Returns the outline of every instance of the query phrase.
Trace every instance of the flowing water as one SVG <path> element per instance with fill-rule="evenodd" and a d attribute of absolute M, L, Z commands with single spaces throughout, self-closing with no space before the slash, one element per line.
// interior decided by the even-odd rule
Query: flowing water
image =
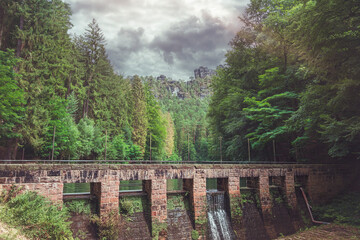
<path fill-rule="evenodd" d="M 210 233 L 210 238 L 214 240 L 231 240 L 235 239 L 228 214 L 227 214 L 225 206 L 225 198 L 223 192 L 212 191 L 208 191 L 207 195 L 208 209 L 208 213 L 207 211 Z"/>

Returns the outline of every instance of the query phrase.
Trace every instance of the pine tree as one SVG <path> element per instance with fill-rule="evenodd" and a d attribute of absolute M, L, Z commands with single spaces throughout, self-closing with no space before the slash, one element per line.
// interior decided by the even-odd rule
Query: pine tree
<path fill-rule="evenodd" d="M 8 159 L 14 159 L 16 156 L 16 152 L 17 144 L 13 145 L 12 143 L 17 141 L 17 139 L 21 138 L 21 134 L 19 134 L 19 130 L 23 121 L 24 117 L 25 109 L 23 106 L 25 102 L 24 99 L 24 91 L 18 87 L 18 80 L 20 76 L 15 73 L 14 68 L 17 63 L 17 59 L 15 59 L 13 51 L 6 52 L 0 51 L 0 100 L 1 98 L 0 107 L 0 142 L 2 146 L 8 145 L 8 153 L 7 155 Z"/>
<path fill-rule="evenodd" d="M 71 41 L 67 32 L 71 26 L 70 19 L 70 7 L 66 4 L 59 0 L 50 1 L 42 0 L 31 0 L 27 1 L 15 1 L 14 5 L 11 9 L 16 19 L 20 19 L 20 27 L 18 23 L 8 28 L 14 37 L 7 38 L 11 41 L 8 45 L 12 47 L 16 48 L 16 54 L 22 59 L 16 69 L 22 76 L 19 86 L 25 91 L 26 110 L 24 122 L 19 130 L 23 137 L 24 144 L 29 145 L 36 151 L 40 152 L 44 144 L 44 139 L 50 119 L 50 108 L 49 104 L 50 100 L 58 97 L 64 98 L 66 93 L 65 80 L 68 76 L 72 68 L 69 59 L 71 59 Z M 19 145 L 15 141 L 13 145 Z"/>
<path fill-rule="evenodd" d="M 132 87 L 131 94 L 132 92 L 132 121 L 131 125 L 133 130 L 132 131 L 132 140 L 134 144 L 140 146 L 142 152 L 145 153 L 145 148 L 147 132 L 148 123 L 146 115 L 147 112 L 146 105 L 145 90 L 140 78 L 136 74 L 133 78 L 131 83 Z"/>
<path fill-rule="evenodd" d="M 112 74 L 112 69 L 106 55 L 105 46 L 105 39 L 103 34 L 100 28 L 95 19 L 94 18 L 90 24 L 89 24 L 85 34 L 79 38 L 79 42 L 78 46 L 82 55 L 82 59 L 84 63 L 85 69 L 85 73 L 83 86 L 85 89 L 85 95 L 83 101 L 83 117 L 88 117 L 92 118 L 95 116 L 95 112 L 96 98 L 98 94 L 97 92 L 101 83 L 104 79 Z"/>

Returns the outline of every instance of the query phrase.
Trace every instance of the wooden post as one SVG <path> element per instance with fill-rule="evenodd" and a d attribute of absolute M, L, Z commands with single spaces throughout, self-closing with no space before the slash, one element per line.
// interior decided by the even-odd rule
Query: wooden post
<path fill-rule="evenodd" d="M 104 158 L 106 162 L 107 154 L 107 130 L 105 130 L 105 157 Z"/>
<path fill-rule="evenodd" d="M 22 159 L 23 161 L 24 159 L 25 148 L 23 146 Z"/>
<path fill-rule="evenodd" d="M 52 152 L 51 156 L 51 160 L 53 160 L 54 154 L 54 150 L 55 136 L 56 126 L 54 126 L 53 137 Z"/>
<path fill-rule="evenodd" d="M 276 153 L 275 144 L 275 140 L 273 140 L 273 152 L 274 162 L 276 162 Z"/>
<path fill-rule="evenodd" d="M 189 132 L 188 134 L 188 161 L 190 161 L 190 157 L 189 144 Z"/>
<path fill-rule="evenodd" d="M 219 137 L 220 143 L 220 151 L 221 163 L 222 161 L 222 136 Z"/>
<path fill-rule="evenodd" d="M 250 163 L 251 159 L 251 155 L 249 154 L 251 154 L 250 149 L 250 141 L 248 137 L 248 158 Z"/>

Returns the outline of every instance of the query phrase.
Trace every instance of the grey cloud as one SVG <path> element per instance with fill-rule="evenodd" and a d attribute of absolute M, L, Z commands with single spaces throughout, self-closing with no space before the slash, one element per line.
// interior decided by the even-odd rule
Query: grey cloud
<path fill-rule="evenodd" d="M 143 42 L 142 38 L 144 34 L 144 29 L 140 27 L 141 28 L 133 29 L 127 29 L 123 28 L 118 32 L 117 37 L 117 46 L 116 48 L 127 55 L 130 54 L 135 51 L 139 51 L 143 46 L 144 42 Z"/>
<path fill-rule="evenodd" d="M 185 79 L 193 74 L 193 69 L 201 65 L 213 68 L 223 63 L 224 55 L 229 47 L 228 42 L 234 37 L 237 30 L 236 14 L 241 15 L 240 8 L 250 0 L 225 0 L 221 2 L 221 6 L 225 6 L 227 17 L 212 9 L 212 15 L 204 11 L 199 15 L 199 10 L 211 6 L 210 0 L 201 5 L 196 2 L 164 0 L 153 1 L 133 0 L 63 0 L 71 4 L 73 14 L 72 19 L 75 26 L 71 32 L 75 34 L 80 34 L 93 17 L 97 19 L 104 32 L 107 42 L 106 48 L 110 60 L 116 70 L 121 73 L 145 75 L 154 74 L 163 74 L 181 77 Z M 225 19 L 213 17 L 217 14 Z M 170 28 L 168 23 L 174 23 Z"/>
<path fill-rule="evenodd" d="M 70 0 L 68 1 L 73 3 L 71 3 L 73 13 L 76 14 L 80 12 L 89 13 L 95 12 L 98 13 L 116 12 L 119 6 L 123 6 L 131 4 L 131 0 L 108 0 L 104 1 L 94 0 L 82 0 L 78 1 Z"/>
<path fill-rule="evenodd" d="M 225 23 L 218 19 L 211 16 L 206 12 L 204 10 L 201 18 L 193 16 L 177 24 L 170 29 L 167 30 L 160 36 L 155 37 L 153 41 L 150 43 L 149 47 L 159 51 L 165 61 L 169 64 L 174 64 L 177 60 L 180 65 L 185 65 L 181 63 L 192 64 L 205 64 L 218 65 L 223 58 L 225 50 L 230 39 L 234 36 L 234 32 L 228 29 Z"/>
<path fill-rule="evenodd" d="M 115 67 L 119 70 L 124 68 L 126 62 L 132 54 L 138 52 L 144 48 L 145 42 L 143 38 L 144 34 L 144 29 L 142 28 L 133 29 L 127 28 L 121 28 L 118 32 L 116 38 L 109 42 L 109 46 L 107 51 L 110 59 L 111 59 Z"/>

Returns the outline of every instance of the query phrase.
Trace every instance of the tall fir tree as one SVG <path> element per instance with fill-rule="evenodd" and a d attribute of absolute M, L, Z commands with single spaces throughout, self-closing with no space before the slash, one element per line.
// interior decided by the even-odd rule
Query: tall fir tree
<path fill-rule="evenodd" d="M 132 129 L 132 140 L 134 144 L 139 145 L 143 154 L 145 151 L 146 138 L 147 134 L 148 122 L 146 115 L 147 114 L 146 103 L 146 99 L 144 87 L 142 81 L 136 74 L 132 79 L 131 83 L 132 87 L 131 94 L 132 92 L 132 125 L 131 123 Z"/>

